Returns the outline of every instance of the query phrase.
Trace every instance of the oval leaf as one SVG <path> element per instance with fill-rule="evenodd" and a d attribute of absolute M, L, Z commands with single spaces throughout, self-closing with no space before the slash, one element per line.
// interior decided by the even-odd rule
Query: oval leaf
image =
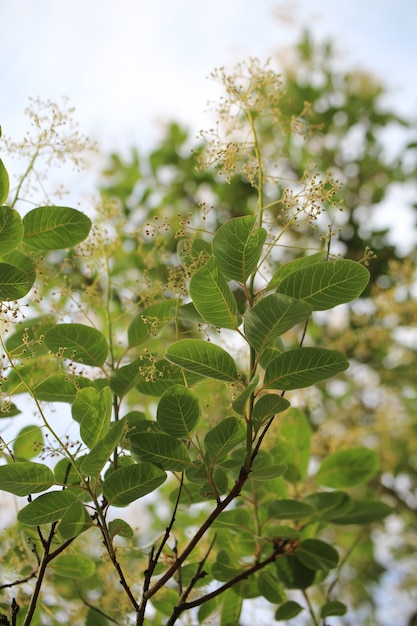
<path fill-rule="evenodd" d="M 318 484 L 335 489 L 351 487 L 365 483 L 375 475 L 379 467 L 379 457 L 373 450 L 361 447 L 355 447 L 337 452 L 325 458 L 322 462 L 316 476 Z"/>
<path fill-rule="evenodd" d="M 245 216 L 231 219 L 221 226 L 216 233 L 212 243 L 213 253 L 223 274 L 229 279 L 245 284 L 250 275 L 256 268 L 260 258 L 267 233 L 265 229 L 261 228 L 254 229 L 256 218 L 252 216 Z"/>
<path fill-rule="evenodd" d="M 271 294 L 261 300 L 251 309 L 246 313 L 244 321 L 244 332 L 251 346 L 255 348 L 259 354 L 278 337 L 299 323 L 304 321 L 310 316 L 312 309 L 308 303 L 287 296 L 282 294 Z"/>
<path fill-rule="evenodd" d="M 75 209 L 66 207 L 44 206 L 29 211 L 23 218 L 24 234 L 24 243 L 32 248 L 40 250 L 54 250 L 72 247 L 85 239 L 89 233 L 91 226 L 91 221 L 86 215 Z"/>
<path fill-rule="evenodd" d="M 0 158 L 0 205 L 7 201 L 8 196 L 9 192 L 9 178 L 7 170 L 2 160 Z M 1 130 L 0 133 L 1 136 Z"/>
<path fill-rule="evenodd" d="M 130 436 L 130 448 L 133 456 L 137 457 L 141 461 L 152 463 L 162 468 L 167 471 L 183 471 L 188 467 L 192 466 L 186 446 L 175 438 L 168 434 L 156 432 L 144 432 Z"/>
<path fill-rule="evenodd" d="M 156 419 L 161 428 L 167 433 L 178 438 L 190 438 L 192 433 L 197 425 L 201 415 L 199 400 L 197 396 L 187 388 L 183 386 L 175 385 L 167 390 L 162 396 L 158 405 Z"/>
<path fill-rule="evenodd" d="M 109 387 L 105 387 L 98 392 L 94 387 L 87 387 L 78 391 L 72 406 L 72 416 L 76 421 L 80 423 L 80 434 L 83 441 L 91 450 L 108 431 L 110 424 L 112 409 L 112 395 Z"/>
<path fill-rule="evenodd" d="M 96 567 L 94 561 L 82 555 L 59 555 L 48 564 L 53 569 L 57 575 L 64 577 L 77 579 L 90 578 L 95 572 Z"/>
<path fill-rule="evenodd" d="M 204 443 L 206 454 L 211 463 L 219 462 L 222 459 L 234 448 L 246 438 L 246 429 L 242 420 L 232 416 L 223 420 L 208 432 L 204 439 Z"/>
<path fill-rule="evenodd" d="M 23 428 L 18 434 L 13 445 L 13 451 L 15 459 L 19 461 L 27 461 L 34 457 L 39 455 L 42 449 L 44 441 L 42 429 L 35 425 L 31 425 Z"/>
<path fill-rule="evenodd" d="M 294 601 L 287 601 L 280 606 L 277 610 L 275 614 L 275 621 L 282 621 L 291 619 L 297 616 L 302 610 L 303 612 L 303 607 Z"/>
<path fill-rule="evenodd" d="M 174 318 L 175 304 L 172 300 L 167 300 L 153 305 L 145 309 L 133 319 L 128 329 L 128 341 L 130 347 L 138 345 L 151 337 L 155 337 L 164 325 L 165 325 Z"/>
<path fill-rule="evenodd" d="M 329 544 L 317 539 L 307 539 L 302 541 L 297 549 L 296 556 L 298 560 L 311 570 L 322 570 L 326 571 L 336 568 L 339 560 L 338 552 Z"/>
<path fill-rule="evenodd" d="M 20 522 L 28 525 L 35 526 L 54 522 L 62 518 L 66 511 L 77 498 L 73 491 L 66 490 L 64 491 L 56 491 L 43 494 L 31 502 L 18 512 L 17 518 Z"/>
<path fill-rule="evenodd" d="M 69 323 L 56 325 L 47 331 L 44 339 L 48 349 L 61 356 L 75 362 L 81 362 L 86 365 L 101 367 L 105 362 L 108 352 L 108 347 L 107 342 L 102 333 L 94 328 L 81 324 L 73 324 Z"/>
<path fill-rule="evenodd" d="M 34 275 L 23 270 L 9 263 L 0 262 L 0 301 L 13 300 L 17 300 L 25 296 L 30 290 L 34 282 Z"/>
<path fill-rule="evenodd" d="M 169 347 L 166 353 L 166 359 L 175 365 L 199 375 L 224 381 L 231 382 L 239 381 L 239 377 L 235 362 L 229 353 L 215 344 L 203 340 L 195 339 L 184 339 L 176 342 Z"/>
<path fill-rule="evenodd" d="M 236 301 L 232 292 L 226 280 L 218 268 L 215 258 L 211 257 L 206 264 L 197 270 L 193 275 L 190 281 L 189 291 L 195 307 L 204 320 L 217 327 L 234 329 L 238 326 Z"/>
<path fill-rule="evenodd" d="M 25 462 L 18 462 L 13 464 L 0 466 L 0 489 L 14 494 L 18 496 L 26 496 L 33 493 L 37 493 L 49 489 L 54 483 L 54 476 L 50 468 L 42 464 L 27 461 Z"/>
<path fill-rule="evenodd" d="M 288 275 L 280 284 L 278 288 L 279 292 L 308 302 L 314 310 L 327 310 L 340 304 L 350 302 L 359 296 L 365 288 L 369 280 L 369 272 L 364 266 L 357 262 L 345 259 L 340 259 L 335 261 L 317 263 L 297 270 Z"/>
<path fill-rule="evenodd" d="M 2 257 L 15 249 L 21 241 L 23 237 L 23 224 L 19 213 L 15 210 L 7 206 L 0 206 L 0 249 Z M 1 159 L 0 161 L 0 196 L 1 194 Z"/>
<path fill-rule="evenodd" d="M 166 473 L 161 469 L 150 463 L 144 462 L 126 466 L 115 470 L 106 478 L 103 484 L 103 493 L 111 506 L 116 506 L 123 507 L 157 489 L 166 479 Z"/>
<path fill-rule="evenodd" d="M 58 525 L 57 530 L 64 541 L 76 537 L 90 528 L 93 524 L 91 519 L 84 505 L 79 500 L 75 500 L 67 509 Z"/>
<path fill-rule="evenodd" d="M 85 456 L 81 464 L 80 470 L 84 475 L 93 476 L 97 476 L 106 463 L 109 459 L 111 454 L 119 444 L 125 431 L 126 423 L 124 418 L 113 424 L 104 437 L 102 437 L 92 449 L 90 453 Z"/>
<path fill-rule="evenodd" d="M 340 352 L 323 348 L 305 347 L 288 351 L 281 354 L 270 362 L 266 369 L 264 383 L 266 388 L 271 388 L 283 390 L 287 390 L 303 388 L 317 383 L 335 375 L 347 369 L 349 365 L 347 358 Z"/>

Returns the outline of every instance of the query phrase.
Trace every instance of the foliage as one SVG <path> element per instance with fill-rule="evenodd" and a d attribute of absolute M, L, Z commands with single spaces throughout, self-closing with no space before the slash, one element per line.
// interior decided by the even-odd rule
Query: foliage
<path fill-rule="evenodd" d="M 316 93 L 288 72 L 286 84 L 273 70 L 254 61 L 237 69 L 235 74 L 217 73 L 227 93 L 219 108 L 220 125 L 191 156 L 185 154 L 186 133 L 174 123 L 162 145 L 149 156 L 146 173 L 137 152 L 127 164 L 114 154 L 102 188 L 103 205 L 92 215 L 64 206 L 42 205 L 20 215 L 21 183 L 0 213 L 3 380 L 3 416 L 16 424 L 28 396 L 37 417 L 3 445 L 0 489 L 27 500 L 2 546 L 9 564 L 2 603 L 3 624 L 40 624 L 44 618 L 84 624 L 171 624 L 183 622 L 188 613 L 200 624 L 214 617 L 222 626 L 238 624 L 245 599 L 264 598 L 280 621 L 308 612 L 314 625 L 348 611 L 343 580 L 346 562 L 361 535 L 371 542 L 370 524 L 382 521 L 392 510 L 374 487 L 380 484 L 380 455 L 358 435 L 338 439 L 331 434 L 331 406 L 341 423 L 357 398 L 346 355 L 357 358 L 350 333 L 328 332 L 335 306 L 343 309 L 367 289 L 370 253 L 341 235 L 351 259 L 333 255 L 335 231 L 327 224 L 338 217 L 342 191 L 338 176 L 350 171 L 336 140 L 331 155 L 324 150 L 325 139 L 343 133 L 336 119 L 343 106 L 316 107 L 324 92 Z M 355 176 L 343 182 L 353 206 L 362 174 L 381 170 L 383 157 L 373 128 L 365 135 L 379 161 L 363 155 Z M 379 90 L 371 90 L 368 104 L 352 91 L 345 125 L 351 125 L 365 105 L 374 109 Z M 343 406 L 327 381 L 336 375 L 351 401 Z M 10 197 L 7 168 L 0 163 L 0 196 L 3 203 Z M 361 230 L 349 206 L 347 222 L 356 244 Z M 24 176 L 29 177 L 42 150 L 38 140 Z M 398 119 L 391 115 L 371 120 L 375 127 Z M 374 276 L 381 276 L 387 265 L 373 265 Z M 384 164 L 390 177 L 400 177 L 399 170 Z M 314 407 L 308 396 L 313 385 L 318 402 Z M 332 88 L 332 75 L 328 69 L 326 89 Z M 305 40 L 304 60 L 311 61 Z M 313 153 L 320 165 L 310 165 Z M 369 350 L 362 361 L 372 361 Z"/>

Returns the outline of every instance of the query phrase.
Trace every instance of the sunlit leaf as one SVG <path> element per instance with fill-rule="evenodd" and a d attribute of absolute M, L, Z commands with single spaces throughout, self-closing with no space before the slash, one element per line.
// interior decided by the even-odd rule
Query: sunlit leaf
<path fill-rule="evenodd" d="M 76 537 L 87 530 L 92 527 L 93 524 L 91 518 L 83 504 L 79 500 L 75 500 L 68 508 L 59 522 L 57 529 L 63 540 L 67 540 Z"/>
<path fill-rule="evenodd" d="M 82 324 L 74 323 L 58 324 L 50 329 L 45 333 L 45 343 L 51 351 L 63 357 L 75 362 L 80 362 L 86 365 L 101 367 L 105 362 L 108 352 L 108 345 L 106 340 L 102 333 L 96 329 Z"/>
<path fill-rule="evenodd" d="M 8 197 L 9 191 L 9 178 L 7 170 L 2 160 L 0 158 L 0 205 L 6 202 Z"/>
<path fill-rule="evenodd" d="M 23 224 L 19 213 L 15 210 L 7 206 L 0 206 L 0 253 L 2 257 L 15 249 L 21 241 L 23 237 Z M 0 195 L 1 197 L 2 175 L 2 163 L 0 158 Z"/>
<path fill-rule="evenodd" d="M 0 262 L 0 301 L 13 300 L 17 300 L 25 296 L 30 290 L 34 282 L 34 276 L 9 263 Z"/>
<path fill-rule="evenodd" d="M 125 419 L 121 419 L 113 424 L 105 435 L 104 435 L 84 458 L 79 469 L 84 475 L 93 476 L 97 476 L 106 463 L 109 459 L 112 453 L 119 444 L 125 431 L 126 425 Z"/>
<path fill-rule="evenodd" d="M 92 386 L 94 382 L 84 377 L 78 377 L 75 379 L 70 378 L 66 375 L 62 374 L 55 374 L 35 385 L 37 399 L 41 401 L 52 402 L 59 402 L 72 403 L 76 396 L 78 389 Z"/>
<path fill-rule="evenodd" d="M 239 377 L 235 362 L 229 353 L 222 348 L 210 342 L 198 339 L 184 339 L 176 342 L 169 347 L 166 353 L 166 359 L 179 367 L 205 377 L 213 378 L 228 382 L 234 382 L 239 381 Z"/>
<path fill-rule="evenodd" d="M 270 362 L 266 369 L 264 383 L 266 388 L 272 388 L 284 390 L 298 389 L 310 386 L 333 376 L 343 371 L 348 368 L 349 363 L 345 355 L 337 351 L 313 347 L 303 347 L 288 351 L 281 354 Z"/>
<path fill-rule="evenodd" d="M 265 229 L 261 228 L 255 228 L 256 217 L 252 216 L 245 216 L 231 219 L 223 224 L 218 230 L 215 235 L 212 243 L 213 253 L 223 274 L 229 279 L 234 280 L 241 283 L 245 283 L 251 274 L 256 268 L 260 258 L 267 233 Z"/>
<path fill-rule="evenodd" d="M 74 492 L 69 490 L 63 491 L 55 491 L 40 495 L 18 512 L 17 519 L 24 524 L 34 526 L 55 522 L 62 518 L 67 510 L 77 498 Z"/>
<path fill-rule="evenodd" d="M 150 463 L 143 462 L 122 467 L 113 471 L 105 480 L 103 484 L 103 493 L 112 506 L 123 507 L 157 489 L 166 479 L 166 473 L 161 469 Z"/>
<path fill-rule="evenodd" d="M 288 465 L 290 471 L 286 474 L 286 478 L 294 482 L 306 476 L 310 458 L 311 442 L 311 427 L 304 413 L 297 408 L 291 408 L 285 415 L 281 417 L 278 428 L 278 432 L 279 442 L 285 444 L 287 452 L 284 458 L 284 462 Z"/>
<path fill-rule="evenodd" d="M 369 272 L 362 264 L 346 259 L 341 259 L 334 261 L 317 263 L 297 270 L 288 275 L 279 285 L 278 291 L 289 296 L 308 302 L 314 310 L 327 310 L 340 304 L 350 302 L 359 296 L 365 288 L 369 280 Z"/>
<path fill-rule="evenodd" d="M 237 317 L 237 310 L 236 301 L 232 292 L 226 280 L 218 268 L 215 258 L 211 257 L 204 266 L 200 267 L 193 275 L 191 279 L 189 289 L 191 297 L 195 307 L 204 320 L 217 327 L 235 329 L 239 324 Z"/>
<path fill-rule="evenodd" d="M 15 459 L 19 461 L 27 461 L 39 455 L 42 449 L 44 441 L 43 433 L 41 428 L 35 425 L 31 425 L 23 428 L 19 432 L 13 443 L 13 451 Z M 0 487 L 1 489 L 1 482 Z"/>
<path fill-rule="evenodd" d="M 323 460 L 316 475 L 317 484 L 336 489 L 350 487 L 365 483 L 375 475 L 379 467 L 379 458 L 376 452 L 370 449 L 361 447 L 354 447 L 334 453 Z"/>
<path fill-rule="evenodd" d="M 284 264 L 280 265 L 274 274 L 268 285 L 268 289 L 276 287 L 290 274 L 297 270 L 319 262 L 324 260 L 324 254 L 320 252 L 309 256 L 297 258 Z"/>
<path fill-rule="evenodd" d="M 183 443 L 174 437 L 165 433 L 151 432 L 137 433 L 130 437 L 130 447 L 132 455 L 141 461 L 145 461 L 156 465 L 167 471 L 182 471 L 192 465 L 187 448 Z"/>
<path fill-rule="evenodd" d="M 91 221 L 86 215 L 75 209 L 66 207 L 48 206 L 43 206 L 30 211 L 23 217 L 24 235 L 24 243 L 32 248 L 40 250 L 54 250 L 68 248 L 74 246 L 82 241 L 88 236 L 91 226 Z"/>
<path fill-rule="evenodd" d="M 77 394 L 71 408 L 72 416 L 76 421 L 80 423 L 80 434 L 83 441 L 91 450 L 98 442 L 107 432 L 109 428 L 112 411 L 112 396 L 110 388 L 106 387 L 99 391 L 92 387 L 87 387 L 77 391 Z"/>
<path fill-rule="evenodd" d="M 24 461 L 0 466 L 0 489 L 14 494 L 18 496 L 25 496 L 34 493 L 45 491 L 53 485 L 54 481 L 54 476 L 50 468 L 42 464 L 28 461 Z"/>

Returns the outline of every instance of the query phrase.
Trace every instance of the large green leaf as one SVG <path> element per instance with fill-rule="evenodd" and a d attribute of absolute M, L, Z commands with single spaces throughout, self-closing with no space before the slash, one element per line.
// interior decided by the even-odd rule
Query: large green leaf
<path fill-rule="evenodd" d="M 25 496 L 33 493 L 37 493 L 49 489 L 54 483 L 54 476 L 50 468 L 42 464 L 28 461 L 24 461 L 6 465 L 0 465 L 0 489 L 14 494 L 18 496 Z"/>
<path fill-rule="evenodd" d="M 220 622 L 219 626 L 238 626 L 239 620 L 242 610 L 243 598 L 234 591 L 234 588 L 229 588 L 222 595 L 222 605 L 220 617 Z"/>
<path fill-rule="evenodd" d="M 26 320 L 16 328 L 15 332 L 7 339 L 6 346 L 9 353 L 14 357 L 30 356 L 32 357 L 47 353 L 47 349 L 43 342 L 42 337 L 47 330 L 54 325 L 54 318 L 51 314 Z"/>
<path fill-rule="evenodd" d="M 106 463 L 109 459 L 112 453 L 119 444 L 125 431 L 126 425 L 125 419 L 123 419 L 114 423 L 107 432 L 84 458 L 79 469 L 84 475 L 93 476 L 97 476 Z"/>
<path fill-rule="evenodd" d="M 8 197 L 9 191 L 9 178 L 7 170 L 2 160 L 0 158 L 0 205 L 6 202 Z"/>
<path fill-rule="evenodd" d="M 239 376 L 235 362 L 229 353 L 222 348 L 210 342 L 197 339 L 184 339 L 176 342 L 169 347 L 166 353 L 166 359 L 177 366 L 202 376 L 217 379 L 228 382 L 239 382 Z"/>
<path fill-rule="evenodd" d="M 208 460 L 212 463 L 216 463 L 223 459 L 229 452 L 245 439 L 246 435 L 246 429 L 243 420 L 232 416 L 223 420 L 208 432 L 204 439 L 204 446 Z"/>
<path fill-rule="evenodd" d="M 197 270 L 193 275 L 190 281 L 189 292 L 195 307 L 204 320 L 217 327 L 235 329 L 238 325 L 236 300 L 225 278 L 219 269 L 215 258 L 211 257 L 206 264 Z"/>
<path fill-rule="evenodd" d="M 15 210 L 7 206 L 0 206 L 0 253 L 2 257 L 15 249 L 21 241 L 23 237 L 23 224 L 19 213 Z M 0 195 L 1 193 L 1 159 L 0 161 Z"/>
<path fill-rule="evenodd" d="M 78 389 L 92 386 L 94 382 L 84 377 L 76 377 L 73 379 L 64 374 L 55 374 L 35 385 L 36 396 L 38 400 L 49 402 L 61 402 L 72 403 L 76 396 Z"/>
<path fill-rule="evenodd" d="M 277 610 L 275 614 L 275 621 L 282 621 L 291 619 L 299 614 L 304 608 L 295 601 L 287 601 L 280 606 Z"/>
<path fill-rule="evenodd" d="M 277 559 L 275 564 L 279 578 L 287 589 L 307 589 L 312 583 L 315 576 L 315 572 L 301 563 L 298 559 L 291 555 Z"/>
<path fill-rule="evenodd" d="M 76 421 L 80 423 L 80 434 L 83 441 L 90 449 L 94 447 L 102 437 L 106 434 L 109 429 L 112 411 L 112 394 L 109 387 L 105 387 L 98 392 L 94 387 L 87 387 L 78 391 L 75 399 L 72 405 L 72 416 Z"/>
<path fill-rule="evenodd" d="M 50 329 L 45 333 L 45 343 L 50 350 L 63 357 L 75 362 L 81 362 L 86 365 L 101 367 L 105 362 L 108 352 L 108 346 L 105 338 L 100 331 L 92 327 L 76 323 L 58 324 Z"/>
<path fill-rule="evenodd" d="M 67 540 L 77 536 L 90 528 L 93 524 L 91 518 L 82 502 L 81 503 L 77 498 L 68 508 L 65 512 L 58 525 L 57 529 L 63 540 Z"/>
<path fill-rule="evenodd" d="M 334 453 L 323 460 L 316 475 L 317 484 L 336 489 L 350 487 L 365 483 L 375 475 L 379 467 L 379 458 L 376 452 L 370 449 L 361 447 L 354 447 Z"/>
<path fill-rule="evenodd" d="M 260 397 L 255 403 L 252 414 L 253 425 L 256 430 L 269 418 L 278 413 L 282 412 L 287 409 L 290 405 L 288 401 L 280 395 L 273 393 L 268 393 L 265 395 Z"/>
<path fill-rule="evenodd" d="M 191 386 L 201 379 L 201 376 L 190 372 L 186 372 L 172 363 L 164 359 L 159 359 L 157 363 L 152 365 L 148 372 L 143 361 L 139 381 L 135 384 L 135 388 L 143 394 L 154 396 L 159 398 L 167 389 L 176 384 L 184 385 L 184 376 L 186 379 L 187 384 Z"/>
<path fill-rule="evenodd" d="M 91 226 L 91 221 L 86 215 L 75 209 L 66 207 L 48 206 L 43 206 L 30 211 L 23 217 L 24 235 L 24 241 L 26 245 L 39 250 L 54 250 L 72 247 L 85 239 L 89 233 Z"/>
<path fill-rule="evenodd" d="M 49 563 L 49 567 L 51 567 L 57 575 L 68 578 L 80 579 L 92 577 L 95 572 L 96 566 L 94 560 L 82 555 L 77 555 L 61 554 Z"/>
<path fill-rule="evenodd" d="M 111 374 L 110 385 L 111 390 L 121 398 L 127 394 L 130 389 L 134 387 L 137 382 L 142 379 L 142 375 L 140 369 L 143 365 L 143 359 L 138 358 L 127 365 L 121 367 Z"/>
<path fill-rule="evenodd" d="M 345 492 L 339 491 L 328 491 L 324 492 L 319 492 L 311 494 L 304 499 L 305 502 L 315 508 L 316 512 L 314 517 L 317 519 L 328 522 L 338 518 L 347 513 L 352 507 L 352 500 Z"/>
<path fill-rule="evenodd" d="M 184 386 L 176 385 L 167 390 L 160 399 L 158 406 L 156 419 L 161 428 L 167 433 L 175 437 L 189 439 L 197 425 L 201 415 L 201 411 L 198 397 L 190 390 Z"/>
<path fill-rule="evenodd" d="M 285 445 L 286 453 L 282 461 L 288 465 L 286 479 L 294 482 L 306 476 L 310 458 L 311 444 L 311 427 L 304 413 L 297 408 L 291 408 L 285 415 L 281 417 L 278 428 L 278 435 L 279 443 Z"/>
<path fill-rule="evenodd" d="M 163 326 L 173 319 L 174 319 L 175 303 L 173 300 L 166 300 L 149 307 L 140 312 L 132 321 L 128 329 L 128 342 L 130 347 L 135 346 L 150 338 L 156 336 Z"/>
<path fill-rule="evenodd" d="M 219 228 L 214 237 L 212 243 L 213 253 L 223 274 L 228 278 L 244 284 L 251 274 L 256 268 L 260 258 L 267 233 L 265 229 L 261 228 L 254 228 L 256 220 L 255 216 L 244 216 L 235 218 L 228 221 Z"/>
<path fill-rule="evenodd" d="M 103 484 L 103 493 L 110 505 L 123 507 L 157 489 L 166 479 L 166 473 L 158 467 L 148 462 L 144 462 L 122 467 L 113 471 L 105 480 Z"/>
<path fill-rule="evenodd" d="M 130 437 L 130 447 L 132 455 L 142 461 L 152 463 L 167 471 L 182 471 L 192 465 L 187 448 L 183 443 L 174 437 L 165 433 L 153 432 L 144 432 L 135 434 Z"/>
<path fill-rule="evenodd" d="M 12 264 L 4 262 L 0 262 L 0 301 L 13 300 L 17 300 L 25 296 L 30 290 L 34 282 L 35 277 L 32 273 L 28 273 Z"/>
<path fill-rule="evenodd" d="M 306 267 L 324 260 L 324 252 L 320 252 L 309 256 L 297 258 L 284 264 L 280 265 L 274 274 L 268 285 L 268 289 L 276 288 L 288 275 L 303 267 Z"/>
<path fill-rule="evenodd" d="M 347 510 L 335 511 L 332 516 L 332 523 L 343 525 L 356 524 L 365 525 L 381 521 L 388 515 L 394 512 L 392 508 L 384 502 L 366 501 L 353 501 Z"/>
<path fill-rule="evenodd" d="M 336 568 L 339 560 L 338 552 L 329 544 L 317 539 L 311 538 L 302 541 L 297 549 L 296 558 L 307 567 L 313 570 L 322 570 L 326 571 Z"/>
<path fill-rule="evenodd" d="M 28 425 L 19 431 L 19 432 L 13 443 L 13 450 L 14 458 L 18 461 L 27 461 L 39 455 L 42 451 L 44 440 L 42 430 L 41 428 L 35 425 Z"/>
<path fill-rule="evenodd" d="M 300 519 L 306 517 L 311 517 L 315 512 L 314 508 L 308 504 L 297 500 L 287 499 L 273 501 L 268 508 L 269 515 L 277 519 Z"/>
<path fill-rule="evenodd" d="M 244 320 L 244 332 L 250 344 L 260 353 L 278 337 L 299 323 L 304 321 L 310 316 L 312 309 L 309 304 L 301 300 L 297 300 L 288 296 L 276 293 L 278 294 L 272 294 L 262 299 L 251 309 L 246 313 Z"/>
<path fill-rule="evenodd" d="M 54 491 L 43 494 L 31 502 L 18 512 L 17 519 L 24 524 L 34 526 L 50 523 L 60 520 L 71 505 L 77 498 L 74 492 L 69 490 L 63 491 Z"/>
<path fill-rule="evenodd" d="M 310 304 L 314 310 L 327 310 L 340 304 L 350 302 L 360 295 L 369 281 L 369 271 L 362 265 L 352 260 L 341 259 L 334 261 L 317 263 L 297 270 L 288 275 L 279 285 L 278 291 L 295 298 L 304 300 Z"/>
<path fill-rule="evenodd" d="M 288 390 L 307 387 L 331 377 L 347 369 L 349 365 L 347 358 L 341 353 L 337 351 L 313 347 L 305 347 L 288 351 L 281 354 L 270 362 L 266 369 L 265 373 L 264 384 L 266 388 L 271 388 L 284 390 Z"/>

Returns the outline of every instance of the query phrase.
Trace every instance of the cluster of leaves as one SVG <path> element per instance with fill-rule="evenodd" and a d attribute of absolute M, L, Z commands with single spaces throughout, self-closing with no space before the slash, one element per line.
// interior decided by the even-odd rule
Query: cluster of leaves
<path fill-rule="evenodd" d="M 3 447 L 4 464 L 0 466 L 0 489 L 30 500 L 18 513 L 18 531 L 33 552 L 15 567 L 3 589 L 20 595 L 3 603 L 3 623 L 41 624 L 42 613 L 57 614 L 65 609 L 74 624 L 143 623 L 145 616 L 156 624 L 173 624 L 192 611 L 200 624 L 217 613 L 221 626 L 238 624 L 244 599 L 262 597 L 274 607 L 275 620 L 288 620 L 304 610 L 291 596 L 291 590 L 300 590 L 314 624 L 348 609 L 338 598 L 338 582 L 350 544 L 341 559 L 335 540 L 338 528 L 365 527 L 384 518 L 391 510 L 365 486 L 379 474 L 378 454 L 358 443 L 327 455 L 316 455 L 311 416 L 301 409 L 304 389 L 345 373 L 349 363 L 343 351 L 316 346 L 314 312 L 328 311 L 360 296 L 369 281 L 369 271 L 358 261 L 332 258 L 326 250 L 302 247 L 299 256 L 288 260 L 286 246 L 305 236 L 305 227 L 332 208 L 339 181 L 329 175 L 320 176 L 306 167 L 281 197 L 281 170 L 274 164 L 288 156 L 290 137 L 295 145 L 305 106 L 286 112 L 277 75 L 256 65 L 246 76 L 223 77 L 229 99 L 220 114 L 240 109 L 232 141 L 212 143 L 204 158 L 230 166 L 230 185 L 220 184 L 215 175 L 202 169 L 191 175 L 192 157 L 180 157 L 186 135 L 174 124 L 165 146 L 150 156 L 150 185 L 141 176 L 137 156 L 128 168 L 115 155 L 109 175 L 123 177 L 104 189 L 105 208 L 93 223 L 81 212 L 65 207 L 39 206 L 22 217 L 13 207 L 1 207 L 1 295 L 5 329 L 2 346 L 7 359 L 3 385 L 3 416 L 19 420 L 16 395 L 30 394 L 41 423 L 27 426 Z M 68 404 L 74 441 L 64 437 L 48 416 L 47 403 Z M 10 333 L 10 320 L 21 318 L 16 301 L 34 293 L 44 300 L 32 302 L 32 313 Z M 131 507 L 150 493 L 139 510 L 151 513 L 152 528 L 136 530 Z M 282 133 L 273 150 L 264 140 L 271 117 Z M 166 166 L 176 166 L 167 194 L 158 179 Z M 8 201 L 8 174 L 1 163 L 1 202 Z M 214 209 L 201 205 L 210 182 Z M 166 493 L 169 511 L 152 513 Z M 116 600 L 111 591 L 118 580 L 125 594 Z M 41 590 L 53 583 L 53 601 Z M 20 540 L 9 553 L 26 550 Z M 118 197 L 120 211 L 108 200 Z"/>

